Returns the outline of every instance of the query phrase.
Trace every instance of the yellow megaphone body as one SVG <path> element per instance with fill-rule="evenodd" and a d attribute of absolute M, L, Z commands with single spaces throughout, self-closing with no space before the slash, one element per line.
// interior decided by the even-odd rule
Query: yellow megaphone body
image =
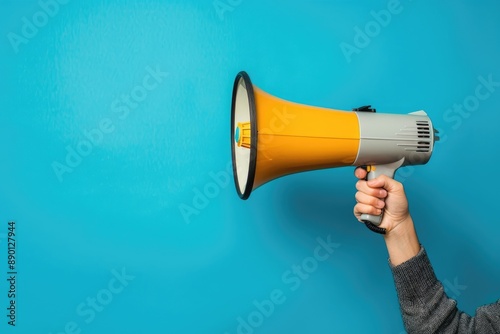
<path fill-rule="evenodd" d="M 237 192 L 241 199 L 247 199 L 252 191 L 267 182 L 282 176 L 294 173 L 318 169 L 348 166 L 367 166 L 369 180 L 383 173 L 392 178 L 399 167 L 407 165 L 426 164 L 430 158 L 436 138 L 432 122 L 424 111 L 419 111 L 405 115 L 375 113 L 369 106 L 347 111 L 323 108 L 299 104 L 280 99 L 265 92 L 254 86 L 246 72 L 240 72 L 236 77 L 233 89 L 231 119 L 231 133 L 233 172 Z M 379 233 L 385 233 L 384 229 L 379 228 L 382 216 L 363 215 L 362 218 L 369 228 Z"/>

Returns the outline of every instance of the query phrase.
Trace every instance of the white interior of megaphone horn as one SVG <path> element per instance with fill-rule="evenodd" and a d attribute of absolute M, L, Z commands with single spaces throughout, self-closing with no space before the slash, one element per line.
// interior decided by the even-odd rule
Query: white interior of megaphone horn
<path fill-rule="evenodd" d="M 256 159 L 256 147 L 255 110 L 254 94 L 253 87 L 247 74 L 242 72 L 236 78 L 233 90 L 232 113 L 232 129 L 231 133 L 232 147 L 233 171 L 237 189 L 239 196 L 243 199 L 248 198 L 252 189 L 254 180 Z M 238 129 L 238 123 L 245 123 L 250 121 L 251 127 L 251 148 L 246 148 L 237 144 L 238 138 L 242 134 Z"/>

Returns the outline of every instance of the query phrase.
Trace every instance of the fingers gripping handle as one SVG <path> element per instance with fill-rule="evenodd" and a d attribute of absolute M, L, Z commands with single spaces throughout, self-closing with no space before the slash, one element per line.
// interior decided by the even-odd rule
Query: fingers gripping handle
<path fill-rule="evenodd" d="M 392 163 L 379 165 L 373 165 L 367 166 L 368 175 L 367 176 L 367 180 L 373 179 L 381 175 L 385 175 L 391 178 L 394 178 L 395 171 L 404 164 L 404 157 L 400 160 Z M 383 216 L 383 210 L 381 215 L 362 214 L 360 218 L 371 231 L 378 233 L 385 234 L 387 229 L 378 227 L 381 224 Z"/>
<path fill-rule="evenodd" d="M 367 178 L 365 179 L 370 180 L 374 179 L 380 175 L 386 175 L 392 178 L 394 177 L 394 173 L 395 171 L 385 170 L 384 165 L 373 165 L 371 166 L 367 166 L 367 172 L 368 170 Z M 379 226 L 380 225 L 383 217 L 383 210 L 381 215 L 362 214 L 361 216 L 361 220 L 368 226 L 369 223 L 374 224 L 372 225 Z"/>
<path fill-rule="evenodd" d="M 381 223 L 383 216 L 383 210 L 381 215 L 362 214 L 360 218 L 364 224 L 365 223 L 366 227 L 372 231 L 381 234 L 386 234 L 386 228 L 380 228 L 379 226 Z M 382 174 L 381 166 L 373 165 L 367 167 L 368 174 L 366 180 L 370 180 L 375 178 Z M 388 175 L 393 179 L 394 173 L 393 171 L 392 175 Z"/>

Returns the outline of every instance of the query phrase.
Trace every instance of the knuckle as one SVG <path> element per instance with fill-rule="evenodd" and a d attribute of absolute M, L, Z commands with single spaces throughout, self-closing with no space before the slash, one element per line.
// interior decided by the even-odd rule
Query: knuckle
<path fill-rule="evenodd" d="M 370 189 L 370 195 L 374 197 L 378 197 L 379 192 L 380 194 L 380 189 L 378 188 L 372 188 L 374 189 Z"/>

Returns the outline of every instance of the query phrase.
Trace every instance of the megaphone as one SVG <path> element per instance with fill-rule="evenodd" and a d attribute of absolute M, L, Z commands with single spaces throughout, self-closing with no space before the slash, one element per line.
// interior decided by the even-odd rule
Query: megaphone
<path fill-rule="evenodd" d="M 310 106 L 287 101 L 268 94 L 252 84 L 249 75 L 242 71 L 235 78 L 232 95 L 231 120 L 231 142 L 234 180 L 237 193 L 241 199 L 247 199 L 255 189 L 272 180 L 289 174 L 319 169 L 349 166 L 365 166 L 368 172 L 367 179 L 372 179 L 382 174 L 393 178 L 396 170 L 401 166 L 426 164 L 432 155 L 435 141 L 439 139 L 427 114 L 422 110 L 403 115 L 377 113 L 368 106 L 347 111 Z M 378 233 L 385 233 L 385 229 L 379 227 L 383 216 L 364 214 L 360 217 L 370 229 Z"/>

